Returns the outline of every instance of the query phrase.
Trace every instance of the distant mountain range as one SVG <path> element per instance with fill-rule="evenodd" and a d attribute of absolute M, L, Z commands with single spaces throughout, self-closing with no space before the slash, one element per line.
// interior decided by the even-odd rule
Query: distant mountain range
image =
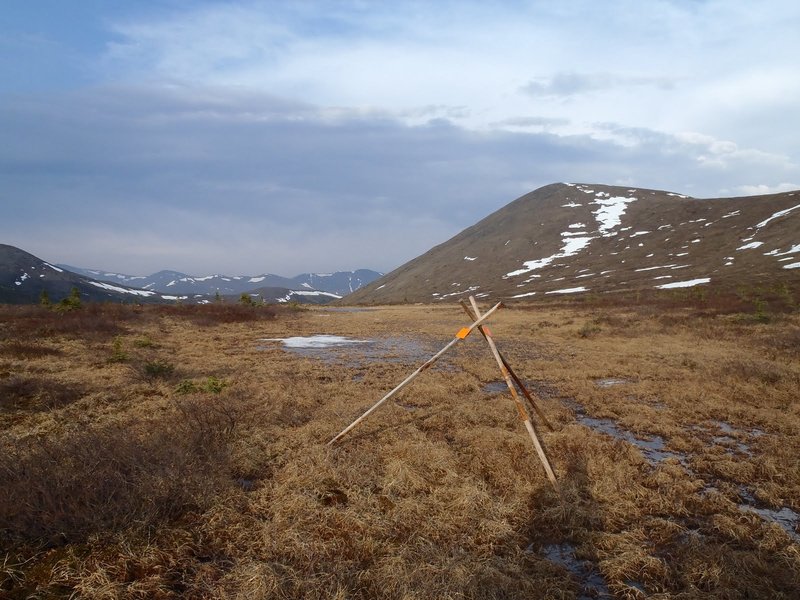
<path fill-rule="evenodd" d="M 77 288 L 83 300 L 100 301 L 169 302 L 177 300 L 179 296 L 159 294 L 153 291 L 141 290 L 94 280 L 46 262 L 31 254 L 12 246 L 0 244 L 0 302 L 20 304 L 38 302 L 42 291 L 46 292 L 52 302 L 56 302 L 68 296 L 73 288 Z"/>
<path fill-rule="evenodd" d="M 179 301 L 199 303 L 212 301 L 216 295 L 238 298 L 243 292 L 269 303 L 292 302 L 322 304 L 335 300 L 382 275 L 374 271 L 364 270 L 326 274 L 305 274 L 289 279 L 274 275 L 229 277 L 222 275 L 195 277 L 172 271 L 163 271 L 147 277 L 125 275 L 48 263 L 37 257 L 16 247 L 0 244 L 0 303 L 37 303 L 44 290 L 54 303 L 69 295 L 73 287 L 78 289 L 82 299 L 92 301 L 174 302 Z"/>
<path fill-rule="evenodd" d="M 671 192 L 615 186 L 578 184 L 552 184 L 526 194 L 440 245 L 348 296 L 345 303 L 454 302 L 469 295 L 494 300 L 519 300 L 550 295 L 642 289 L 668 289 L 722 285 L 731 287 L 781 283 L 800 284 L 800 192 L 733 198 L 697 199 Z"/>
<path fill-rule="evenodd" d="M 148 276 L 136 276 L 59 264 L 59 267 L 100 281 L 168 294 L 191 295 L 197 294 L 210 295 L 237 295 L 260 288 L 280 288 L 289 290 L 326 292 L 338 296 L 344 296 L 379 278 L 382 273 L 365 269 L 331 273 L 305 273 L 289 278 L 273 274 L 266 274 L 254 276 L 234 276 L 217 274 L 202 276 L 191 276 L 177 271 L 163 270 Z"/>

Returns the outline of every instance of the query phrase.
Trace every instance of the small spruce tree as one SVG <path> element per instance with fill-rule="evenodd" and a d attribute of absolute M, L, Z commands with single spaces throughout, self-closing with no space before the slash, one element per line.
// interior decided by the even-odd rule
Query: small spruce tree
<path fill-rule="evenodd" d="M 43 289 L 40 294 L 39 299 L 40 305 L 45 307 L 49 307 L 51 306 L 51 302 L 49 296 L 49 295 L 46 289 Z"/>
<path fill-rule="evenodd" d="M 68 297 L 61 300 L 58 307 L 60 310 L 67 311 L 81 308 L 82 305 L 80 296 L 80 292 L 77 287 L 73 287 Z"/>

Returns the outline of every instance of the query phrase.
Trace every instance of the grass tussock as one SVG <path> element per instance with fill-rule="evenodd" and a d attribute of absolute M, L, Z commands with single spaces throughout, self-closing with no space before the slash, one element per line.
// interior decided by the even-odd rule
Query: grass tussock
<path fill-rule="evenodd" d="M 98 310 L 117 326 L 113 333 L 64 328 L 34 342 L 46 323 L 90 307 L 53 315 L 30 309 L 1 309 L 2 347 L 12 347 L 10 330 L 25 347 L 39 344 L 53 352 L 18 349 L 0 355 L 0 597 L 179 598 L 544 598 L 617 597 L 791 598 L 800 595 L 800 547 L 794 533 L 753 510 L 800 510 L 800 405 L 796 394 L 800 373 L 794 341 L 800 329 L 797 315 L 785 311 L 764 322 L 743 318 L 720 300 L 696 297 L 672 307 L 663 303 L 541 305 L 499 312 L 490 325 L 501 350 L 538 398 L 555 431 L 538 426 L 560 483 L 560 496 L 550 487 L 508 393 L 483 390 L 501 377 L 481 338 L 473 335 L 332 448 L 325 443 L 449 340 L 465 321 L 459 307 L 388 307 L 365 313 L 295 312 L 245 305 L 153 307 Z M 264 339 L 323 333 L 373 340 L 407 338 L 382 356 L 371 343 L 297 354 Z M 653 444 L 668 454 L 653 459 Z"/>
<path fill-rule="evenodd" d="M 40 377 L 12 375 L 0 379 L 0 409 L 8 412 L 29 410 L 38 411 L 46 411 L 63 407 L 81 398 L 84 392 L 81 386 Z"/>
<path fill-rule="evenodd" d="M 4 493 L 0 506 L 0 527 L 7 539 L 49 546 L 84 542 L 89 535 L 119 531 L 133 527 L 144 529 L 179 517 L 187 512 L 206 509 L 215 497 L 231 485 L 228 475 L 228 443 L 238 420 L 233 410 L 205 397 L 178 402 L 172 411 L 157 420 L 143 420 L 120 424 L 71 428 L 61 435 L 31 436 L 6 444 L 0 462 L 0 471 L 4 476 Z"/>

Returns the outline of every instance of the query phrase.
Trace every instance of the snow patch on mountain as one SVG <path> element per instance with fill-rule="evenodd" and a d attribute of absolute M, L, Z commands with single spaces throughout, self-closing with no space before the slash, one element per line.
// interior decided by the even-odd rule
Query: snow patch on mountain
<path fill-rule="evenodd" d="M 761 229 L 773 220 L 779 218 L 788 214 L 796 209 L 800 208 L 800 204 L 797 205 L 784 210 L 778 211 L 774 213 L 770 217 L 759 223 L 755 225 L 757 229 Z"/>
<path fill-rule="evenodd" d="M 693 287 L 697 285 L 705 284 L 710 282 L 710 278 L 699 278 L 680 282 L 675 282 L 654 286 L 658 289 L 669 289 L 680 288 Z"/>
<path fill-rule="evenodd" d="M 552 263 L 554 260 L 571 256 L 588 246 L 591 241 L 595 237 L 571 237 L 564 240 L 563 246 L 559 252 L 548 257 L 524 262 L 524 268 L 507 273 L 505 277 L 512 277 L 531 272 L 531 271 L 542 268 Z"/>
<path fill-rule="evenodd" d="M 637 200 L 635 197 L 628 197 L 617 196 L 613 197 L 605 198 L 598 197 L 591 204 L 599 205 L 601 207 L 593 212 L 599 224 L 599 232 L 604 237 L 610 237 L 614 235 L 613 229 L 621 224 L 621 217 L 625 213 L 628 204 Z"/>
<path fill-rule="evenodd" d="M 759 247 L 763 245 L 764 243 L 765 242 L 758 241 L 755 241 L 748 243 L 737 248 L 735 249 L 737 250 L 741 250 L 754 249 Z"/>
<path fill-rule="evenodd" d="M 134 295 L 147 297 L 155 295 L 155 292 L 124 288 L 103 282 L 95 281 L 87 281 L 89 284 L 99 288 L 122 293 Z"/>

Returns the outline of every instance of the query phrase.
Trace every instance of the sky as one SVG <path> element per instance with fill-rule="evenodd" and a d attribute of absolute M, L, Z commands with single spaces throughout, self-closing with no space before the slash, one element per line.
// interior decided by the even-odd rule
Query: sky
<path fill-rule="evenodd" d="M 0 5 L 0 243 L 12 244 L 49 261 L 137 275 L 172 268 L 192 275 L 324 272 L 365 268 L 388 272 L 442 242 L 525 193 L 554 182 L 582 182 L 662 189 L 701 198 L 762 194 L 800 188 L 800 4 L 795 0 L 438 1 L 369 1 L 5 0 Z"/>

